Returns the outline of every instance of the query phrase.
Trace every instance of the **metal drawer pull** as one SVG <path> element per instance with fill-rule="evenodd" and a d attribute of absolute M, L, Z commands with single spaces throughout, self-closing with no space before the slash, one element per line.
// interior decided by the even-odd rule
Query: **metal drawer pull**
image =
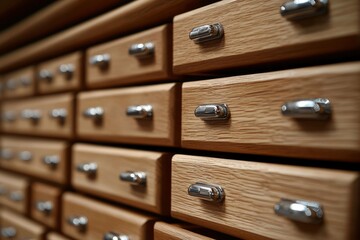
<path fill-rule="evenodd" d="M 25 161 L 26 162 L 32 160 L 32 153 L 29 151 L 22 151 L 20 152 L 19 152 L 18 156 L 21 161 Z"/>
<path fill-rule="evenodd" d="M 219 23 L 214 23 L 216 24 L 206 25 L 205 25 L 198 27 L 193 28 L 189 34 L 189 38 L 195 42 L 196 43 L 200 43 L 212 40 L 214 40 L 222 38 L 224 34 L 224 31 L 222 25 Z"/>
<path fill-rule="evenodd" d="M 78 164 L 76 168 L 77 170 L 77 171 L 91 175 L 96 174 L 98 167 L 96 163 L 85 163 L 83 164 Z"/>
<path fill-rule="evenodd" d="M 55 109 L 50 110 L 49 114 L 51 118 L 59 119 L 64 121 L 67 116 L 67 110 L 64 108 L 57 108 Z"/>
<path fill-rule="evenodd" d="M 73 217 L 69 217 L 67 221 L 69 224 L 77 228 L 81 231 L 87 230 L 86 229 L 88 222 L 88 218 L 84 216 L 75 216 Z"/>
<path fill-rule="evenodd" d="M 23 78 L 22 76 L 19 80 L 22 86 L 29 86 L 31 84 L 32 80 L 31 78 L 23 76 Z"/>
<path fill-rule="evenodd" d="M 290 20 L 295 20 L 303 18 L 310 17 L 326 13 L 328 8 L 329 2 L 328 0 L 293 0 L 291 1 L 285 2 L 280 8 L 280 14 L 284 17 Z"/>
<path fill-rule="evenodd" d="M 60 159 L 59 156 L 55 155 L 47 155 L 45 156 L 44 156 L 42 160 L 44 164 L 45 164 L 51 167 L 55 167 L 60 163 Z"/>
<path fill-rule="evenodd" d="M 46 214 L 52 213 L 51 212 L 53 208 L 52 202 L 48 201 L 38 201 L 36 204 L 36 208 L 37 210 Z"/>
<path fill-rule="evenodd" d="M 197 183 L 190 185 L 188 189 L 188 194 L 191 196 L 197 197 L 208 201 L 221 202 L 223 201 L 225 197 L 225 193 L 223 188 L 221 186 L 215 185 L 211 185 L 197 182 Z"/>
<path fill-rule="evenodd" d="M 58 69 L 59 73 L 63 74 L 67 79 L 70 79 L 72 76 L 75 70 L 75 68 L 73 64 L 61 64 Z"/>
<path fill-rule="evenodd" d="M 152 56 L 154 53 L 155 47 L 154 43 L 150 42 L 146 42 L 148 43 L 138 43 L 131 45 L 128 51 L 129 55 L 131 55 L 137 57 L 145 57 Z"/>
<path fill-rule="evenodd" d="M 316 202 L 301 200 L 297 200 L 281 199 L 280 202 L 276 203 L 274 207 L 274 212 L 278 215 L 286 217 L 292 220 L 307 223 L 314 223 L 312 224 L 320 223 L 323 219 L 324 213 L 320 204 Z"/>
<path fill-rule="evenodd" d="M 6 89 L 9 90 L 15 90 L 17 86 L 17 82 L 16 79 L 11 79 L 7 81 L 6 82 Z"/>
<path fill-rule="evenodd" d="M 132 117 L 141 119 L 146 118 L 151 118 L 153 115 L 153 109 L 152 105 L 138 105 L 136 106 L 130 106 L 127 108 L 126 115 Z"/>
<path fill-rule="evenodd" d="M 7 122 L 12 122 L 16 120 L 16 114 L 14 112 L 10 111 L 7 111 L 3 113 L 2 119 Z"/>
<path fill-rule="evenodd" d="M 104 114 L 104 111 L 102 107 L 90 107 L 92 108 L 88 108 L 83 112 L 83 116 L 88 117 L 86 118 L 91 118 L 98 119 L 102 118 Z"/>
<path fill-rule="evenodd" d="M 142 185 L 146 184 L 146 173 L 144 172 L 136 172 L 129 171 L 125 172 L 121 172 L 119 176 L 120 180 L 131 183 L 131 184 L 138 185 Z"/>
<path fill-rule="evenodd" d="M 108 232 L 104 234 L 103 240 L 130 240 L 130 239 L 127 235 L 115 233 L 113 232 Z"/>
<path fill-rule="evenodd" d="M 286 102 L 285 104 L 281 106 L 281 111 L 283 115 L 288 116 L 295 118 L 300 118 L 323 119 L 328 119 L 331 115 L 331 105 L 329 99 L 318 98 L 316 99 L 308 99 Z"/>
<path fill-rule="evenodd" d="M 53 78 L 53 73 L 51 71 L 44 69 L 42 70 L 40 70 L 39 75 L 38 74 L 40 80 L 47 81 L 47 82 L 51 82 Z"/>
<path fill-rule="evenodd" d="M 5 160 L 10 160 L 14 158 L 14 152 L 10 149 L 2 149 L 1 152 L 1 158 Z"/>
<path fill-rule="evenodd" d="M 23 194 L 20 192 L 10 192 L 9 197 L 9 199 L 15 202 L 19 202 L 23 200 Z"/>
<path fill-rule="evenodd" d="M 100 54 L 98 55 L 92 56 L 89 61 L 91 65 L 93 65 L 98 66 L 102 68 L 107 67 L 110 61 L 110 55 L 108 54 Z"/>
<path fill-rule="evenodd" d="M 224 120 L 228 119 L 230 115 L 228 107 L 226 104 L 208 104 L 204 105 L 201 105 L 196 108 L 194 112 L 195 116 L 202 119 L 203 120 Z"/>
<path fill-rule="evenodd" d="M 1 237 L 4 238 L 12 239 L 12 238 L 16 237 L 17 233 L 16 229 L 12 227 L 4 227 L 6 228 L 1 228 Z"/>
<path fill-rule="evenodd" d="M 25 119 L 31 120 L 35 122 L 39 120 L 40 120 L 41 116 L 41 115 L 40 111 L 36 110 L 26 109 L 21 112 L 21 116 L 24 120 Z"/>

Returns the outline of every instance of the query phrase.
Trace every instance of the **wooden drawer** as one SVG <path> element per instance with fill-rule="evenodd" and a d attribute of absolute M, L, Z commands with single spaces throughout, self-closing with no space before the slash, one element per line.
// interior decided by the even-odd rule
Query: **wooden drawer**
<path fill-rule="evenodd" d="M 28 179 L 21 176 L 15 175 L 0 171 L 0 205 L 7 207 L 23 214 L 27 214 L 28 210 L 30 184 L 28 181 Z"/>
<path fill-rule="evenodd" d="M 3 152 L 6 154 L 2 158 L 2 162 L 1 166 L 4 168 L 41 178 L 50 181 L 65 184 L 69 182 L 69 174 L 68 170 L 70 166 L 69 144 L 63 141 L 49 140 L 42 140 L 29 138 L 2 137 Z"/>
<path fill-rule="evenodd" d="M 44 240 L 45 234 L 46 229 L 44 227 L 37 223 L 22 216 L 6 210 L 4 209 L 0 209 L 1 234 L 0 239 L 4 240 L 13 239 L 20 240 L 24 239 L 39 240 Z"/>
<path fill-rule="evenodd" d="M 139 33 L 91 48 L 87 52 L 86 72 L 87 80 L 87 86 L 92 87 L 116 85 L 126 85 L 147 82 L 155 80 L 165 80 L 171 76 L 172 63 L 171 54 L 172 56 L 171 39 L 171 25 L 164 25 Z M 133 50 L 130 55 L 131 46 Z M 109 58 L 107 61 L 103 59 Z M 140 46 L 137 44 L 144 44 Z"/>
<path fill-rule="evenodd" d="M 13 98 L 29 96 L 34 95 L 35 91 L 35 84 L 34 77 L 35 71 L 34 67 L 26 67 L 28 68 L 21 69 L 7 74 L 3 77 L 4 85 L 4 97 L 7 98 Z"/>
<path fill-rule="evenodd" d="M 41 93 L 52 93 L 56 92 L 78 90 L 81 88 L 83 79 L 83 70 L 82 63 L 83 57 L 82 52 L 76 52 L 71 54 L 64 56 L 42 63 L 37 66 L 38 92 Z"/>
<path fill-rule="evenodd" d="M 32 196 L 30 213 L 32 218 L 38 221 L 43 224 L 52 228 L 58 229 L 60 225 L 61 205 L 61 190 L 58 188 L 52 186 L 39 183 L 32 184 L 31 192 Z"/>
<path fill-rule="evenodd" d="M 262 2 L 238 0 L 226 0 L 174 17 L 174 73 L 179 74 L 214 70 L 232 67 L 248 66 L 254 64 L 262 64 L 290 60 L 301 59 L 355 49 L 359 49 L 359 10 L 360 4 L 358 0 L 352 0 L 345 1 L 339 0 L 329 0 L 329 10 L 324 15 L 302 19 L 288 20 L 279 13 L 280 7 L 287 0 L 266 1 Z M 192 29 L 209 24 L 214 27 L 214 36 L 221 36 L 220 31 L 216 31 L 217 27 L 212 25 L 220 22 L 223 28 L 223 37 L 218 40 L 195 43 L 199 38 L 197 33 Z M 193 31 L 194 41 L 189 39 L 189 34 Z"/>
<path fill-rule="evenodd" d="M 166 84 L 136 87 L 110 90 L 105 90 L 80 93 L 78 97 L 77 116 L 77 133 L 82 139 L 102 140 L 114 142 L 118 142 L 142 144 L 172 146 L 179 144 L 180 132 L 180 111 L 178 111 L 180 106 L 180 85 L 171 83 L 172 84 Z M 128 108 L 131 112 L 127 115 Z M 148 110 L 151 106 L 152 110 Z"/>
<path fill-rule="evenodd" d="M 124 209 L 118 208 L 71 193 L 65 193 L 63 199 L 62 232 L 76 239 L 93 240 L 103 239 L 105 234 L 112 232 L 118 235 L 123 235 L 128 236 L 130 240 L 147 239 L 152 239 L 153 231 L 154 218 Z"/>
<path fill-rule="evenodd" d="M 50 232 L 52 233 L 48 233 L 46 237 L 47 240 L 70 240 L 70 239 L 59 234 L 54 232 Z"/>
<path fill-rule="evenodd" d="M 182 109 L 182 146 L 188 148 L 225 151 L 244 153 L 278 155 L 284 156 L 338 160 L 359 161 L 360 143 L 360 112 L 358 106 L 360 102 L 360 62 L 349 63 L 274 72 L 187 83 L 183 84 Z M 218 108 L 220 116 L 224 109 L 217 104 L 227 104 L 230 117 L 226 120 L 209 121 L 195 116 L 194 111 L 198 106 L 215 103 L 216 107 L 205 108 L 208 110 Z M 331 113 L 328 119 L 325 110 L 326 106 L 320 108 L 319 114 L 316 114 L 316 108 L 320 106 L 317 102 L 313 108 L 301 108 L 301 104 L 298 111 L 289 105 L 285 110 L 295 110 L 281 113 L 283 104 L 288 102 L 297 101 L 296 104 L 313 103 L 313 101 L 302 102 L 297 100 L 313 100 L 318 98 L 329 99 Z M 198 116 L 203 116 L 200 111 Z M 300 111 L 306 112 L 300 115 Z"/>
<path fill-rule="evenodd" d="M 13 133 L 30 134 L 37 135 L 52 136 L 68 138 L 72 137 L 74 131 L 73 126 L 74 95 L 70 94 L 64 94 L 60 95 L 56 95 L 16 101 L 6 102 L 3 105 L 3 131 Z"/>
<path fill-rule="evenodd" d="M 72 185 L 77 189 L 106 198 L 133 206 L 156 213 L 169 215 L 170 211 L 170 172 L 171 158 L 170 154 L 121 148 L 104 147 L 84 144 L 76 144 L 73 149 Z M 86 171 L 84 168 L 90 169 L 89 166 L 96 167 L 91 171 Z"/>
<path fill-rule="evenodd" d="M 359 202 L 359 173 L 306 167 L 292 166 L 203 157 L 175 155 L 172 162 L 172 216 L 193 223 L 245 239 L 263 238 L 284 239 L 357 239 L 358 229 L 357 211 Z M 208 201 L 195 197 L 201 191 L 203 197 L 213 201 Z M 279 215 L 275 214 L 275 208 L 279 209 Z M 315 206 L 319 203 L 321 210 Z M 187 191 L 192 192 L 191 197 Z"/>

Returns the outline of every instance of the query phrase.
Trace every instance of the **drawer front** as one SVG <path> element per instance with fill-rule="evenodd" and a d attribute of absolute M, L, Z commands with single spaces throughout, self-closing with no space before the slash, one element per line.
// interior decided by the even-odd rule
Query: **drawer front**
<path fill-rule="evenodd" d="M 180 113 L 179 108 L 180 90 L 180 85 L 174 84 L 162 84 L 157 85 L 110 90 L 105 90 L 81 93 L 78 98 L 77 125 L 77 134 L 83 139 L 104 140 L 114 142 L 172 146 L 177 145 L 180 137 L 179 117 Z"/>
<path fill-rule="evenodd" d="M 169 215 L 170 207 L 170 172 L 171 158 L 170 154 L 155 152 L 106 147 L 82 144 L 76 144 L 73 149 L 72 184 L 75 188 L 93 194 L 133 206 L 156 213 Z M 89 166 L 94 166 L 89 172 Z"/>
<path fill-rule="evenodd" d="M 70 138 L 73 134 L 74 131 L 73 126 L 73 119 L 74 97 L 70 94 L 58 95 L 41 97 L 28 100 L 22 100 L 3 103 L 3 130 L 7 132 L 14 133 L 29 134 Z"/>
<path fill-rule="evenodd" d="M 76 239 L 93 240 L 104 239 L 105 234 L 110 235 L 110 231 L 116 236 L 124 235 L 133 240 L 146 239 L 153 234 L 153 218 L 123 209 L 115 207 L 71 193 L 65 193 L 63 199 L 62 232 Z"/>
<path fill-rule="evenodd" d="M 48 233 L 46 237 L 47 240 L 70 240 L 70 239 L 63 236 L 54 232 L 50 232 L 52 233 Z"/>
<path fill-rule="evenodd" d="M 81 52 L 77 52 L 69 55 L 64 56 L 42 63 L 37 66 L 37 71 L 38 91 L 41 93 L 51 93 L 55 92 L 76 90 L 80 89 L 82 84 L 83 78 L 83 73 L 82 64 L 83 56 Z"/>
<path fill-rule="evenodd" d="M 257 236 L 275 239 L 356 239 L 355 234 L 357 230 L 357 216 L 359 189 L 359 173 L 306 167 L 291 166 L 224 159 L 179 155 L 175 155 L 172 162 L 172 216 L 193 223 L 245 239 L 252 239 Z M 279 209 L 275 215 L 275 208 Z"/>
<path fill-rule="evenodd" d="M 61 198 L 61 189 L 48 185 L 37 183 L 33 183 L 31 189 L 32 199 L 30 209 L 31 217 L 36 220 L 47 226 L 57 229 L 59 228 L 60 222 L 59 223 L 61 208 L 60 210 L 61 201 L 60 196 Z"/>
<path fill-rule="evenodd" d="M 30 96 L 34 95 L 35 91 L 35 82 L 34 77 L 35 71 L 34 67 L 30 67 L 22 69 L 10 73 L 5 75 L 3 79 L 4 89 L 4 98 L 14 98 L 21 97 Z"/>
<path fill-rule="evenodd" d="M 8 169 L 38 177 L 50 181 L 65 184 L 69 182 L 69 175 L 68 170 L 70 162 L 69 155 L 69 144 L 63 141 L 47 140 L 43 140 L 28 138 L 18 138 L 4 137 L 2 140 L 4 153 L 2 157 L 2 167 Z"/>
<path fill-rule="evenodd" d="M 45 233 L 46 229 L 44 227 L 37 223 L 22 216 L 6 210 L 2 209 L 0 210 L 1 234 L 0 239 L 6 240 L 9 239 L 16 239 L 20 240 L 20 239 L 43 240 Z"/>
<path fill-rule="evenodd" d="M 251 65 L 271 62 L 310 57 L 323 54 L 339 52 L 359 48 L 359 1 L 355 0 L 344 1 L 340 0 L 330 0 L 328 10 L 325 14 L 301 19 L 288 19 L 279 13 L 280 8 L 287 0 L 265 1 L 261 2 L 234 0 L 226 0 L 174 17 L 174 73 L 180 74 Z M 194 28 L 210 25 L 210 29 L 215 29 L 206 37 L 199 37 L 199 33 L 204 33 L 207 28 L 195 29 Z M 221 30 L 217 24 L 222 24 L 223 34 L 221 39 Z M 191 32 L 193 40 L 188 37 Z M 308 14 L 312 10 L 303 12 Z"/>
<path fill-rule="evenodd" d="M 206 240 L 217 239 L 208 237 L 195 233 L 175 224 L 170 224 L 163 222 L 156 222 L 154 228 L 154 240 L 180 240 L 184 239 L 201 240 Z M 221 238 L 216 238 L 219 239 Z"/>
<path fill-rule="evenodd" d="M 27 214 L 28 210 L 30 184 L 26 178 L 16 175 L 9 174 L 5 172 L 0 172 L 0 205 L 7 207 L 23 214 Z"/>
<path fill-rule="evenodd" d="M 154 80 L 163 80 L 169 78 L 172 69 L 171 52 L 171 29 L 170 25 L 165 25 L 152 29 L 91 48 L 87 51 L 86 72 L 87 79 L 86 84 L 90 87 L 117 85 L 126 85 L 143 82 L 148 82 Z"/>
<path fill-rule="evenodd" d="M 294 157 L 358 161 L 360 137 L 360 114 L 358 106 L 360 102 L 360 62 L 290 70 L 268 73 L 234 77 L 197 82 L 183 84 L 182 117 L 182 146 L 188 148 L 225 151 L 244 153 L 278 155 Z M 207 114 L 203 113 L 204 109 L 219 109 L 219 115 Z M 193 111 L 198 108 L 197 118 Z M 226 108 L 229 113 L 227 120 L 225 112 Z M 210 103 L 210 108 L 202 107 Z M 286 111 L 281 113 L 284 106 Z M 325 99 L 330 100 L 328 105 Z M 226 104 L 227 108 L 221 105 Z M 315 100 L 320 98 L 324 100 Z"/>

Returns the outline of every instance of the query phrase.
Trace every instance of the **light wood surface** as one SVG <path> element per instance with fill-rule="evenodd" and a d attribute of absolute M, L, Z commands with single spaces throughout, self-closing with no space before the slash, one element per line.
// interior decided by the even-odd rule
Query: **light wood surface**
<path fill-rule="evenodd" d="M 210 240 L 215 238 L 206 237 L 188 230 L 175 225 L 176 224 L 170 224 L 163 222 L 156 222 L 154 226 L 154 240 L 181 240 L 185 239 L 198 240 Z"/>
<path fill-rule="evenodd" d="M 70 239 L 63 236 L 57 233 L 53 232 L 49 233 L 48 233 L 46 237 L 47 240 L 70 240 Z"/>
<path fill-rule="evenodd" d="M 65 193 L 63 196 L 62 232 L 76 239 L 89 240 L 96 240 L 103 239 L 103 235 L 109 231 L 120 234 L 126 234 L 131 240 L 149 239 L 149 236 L 153 236 L 153 226 L 155 218 L 127 210 L 115 207 L 71 193 Z M 88 224 L 85 231 L 80 231 L 68 223 L 67 219 L 73 216 L 85 216 L 88 220 Z"/>
<path fill-rule="evenodd" d="M 117 85 L 126 85 L 147 82 L 157 80 L 168 80 L 171 74 L 172 64 L 171 29 L 171 25 L 165 25 L 145 31 L 123 38 L 90 48 L 87 52 L 86 62 L 87 80 L 87 86 L 91 87 Z M 139 58 L 128 54 L 129 48 L 132 44 L 146 43 L 150 42 L 154 44 L 155 48 L 153 56 Z M 89 60 L 91 57 L 100 54 L 110 54 L 110 63 L 106 69 L 90 64 Z"/>
<path fill-rule="evenodd" d="M 4 88 L 4 98 L 16 98 L 28 96 L 31 96 L 35 94 L 35 71 L 34 67 L 30 66 L 32 67 L 27 67 L 7 74 L 3 76 Z M 30 80 L 32 82 L 28 85 L 22 85 L 21 82 L 21 78 L 26 78 Z M 16 86 L 14 89 L 10 89 L 6 86 L 8 82 L 12 82 L 11 81 L 15 82 Z"/>
<path fill-rule="evenodd" d="M 255 1 L 226 0 L 174 17 L 174 73 L 181 74 L 213 70 L 234 67 L 239 67 L 262 63 L 317 56 L 360 48 L 359 40 L 360 30 L 360 5 L 358 0 L 334 0 L 330 2 L 328 14 L 297 21 L 288 21 L 280 15 L 279 10 L 284 1 L 282 0 L 260 2 Z M 224 28 L 224 38 L 220 41 L 210 41 L 206 43 L 197 44 L 189 39 L 189 33 L 193 28 L 213 23 L 221 23 Z"/>
<path fill-rule="evenodd" d="M 69 182 L 69 174 L 68 170 L 70 166 L 69 151 L 70 145 L 64 141 L 48 140 L 42 140 L 30 138 L 6 137 L 2 137 L 2 144 L 4 148 L 13 151 L 15 155 L 13 159 L 9 160 L 3 160 L 1 166 L 4 168 L 9 169 L 44 179 L 50 181 L 65 184 Z M 43 161 L 44 156 L 58 156 L 60 160 L 58 165 L 54 167 L 46 165 Z M 29 161 L 21 161 L 18 156 L 21 151 L 29 151 L 32 155 L 32 159 Z"/>
<path fill-rule="evenodd" d="M 139 208 L 149 211 L 165 215 L 169 215 L 170 211 L 170 168 L 171 162 L 170 155 L 165 153 L 117 148 L 105 147 L 83 144 L 76 144 L 73 149 L 72 180 L 72 185 L 77 189 L 83 191 Z M 120 180 L 119 177 L 120 173 L 129 171 L 146 173 L 146 185 L 141 186 L 136 186 Z M 86 163 L 96 163 L 98 167 L 96 175 L 92 177 L 76 170 L 77 165 Z"/>
<path fill-rule="evenodd" d="M 176 218 L 239 237 L 246 239 L 262 239 L 266 238 L 275 239 L 356 239 L 359 198 L 359 173 L 347 171 L 331 170 L 307 167 L 279 165 L 275 164 L 192 156 L 180 155 L 174 155 L 172 162 L 172 216 Z M 324 218 L 322 224 L 309 224 L 299 223 L 274 214 L 274 206 L 282 198 L 297 200 L 303 200 L 319 202 L 323 206 Z M 208 202 L 188 195 L 187 190 L 190 185 L 198 182 L 220 185 L 225 190 L 225 198 L 223 203 Z"/>
<path fill-rule="evenodd" d="M 261 154 L 346 161 L 358 161 L 360 145 L 360 114 L 358 106 L 360 102 L 360 62 L 322 66 L 265 73 L 194 82 L 183 84 L 182 99 L 182 146 L 186 148 L 256 154 Z M 331 101 L 332 115 L 330 119 L 323 121 L 307 119 L 298 120 L 281 114 L 280 109 L 285 102 L 303 99 L 313 99 L 316 98 L 327 98 Z M 226 121 L 204 121 L 194 116 L 194 111 L 200 104 L 224 103 L 228 105 L 230 112 L 230 119 Z"/>
<path fill-rule="evenodd" d="M 37 65 L 38 91 L 40 93 L 51 93 L 64 91 L 68 91 L 79 90 L 82 86 L 84 74 L 83 71 L 83 57 L 82 52 L 76 52 L 71 54 L 54 59 Z M 71 64 L 74 66 L 74 70 L 73 74 L 69 77 L 59 72 L 59 68 L 61 64 Z M 52 80 L 48 81 L 40 80 L 38 76 L 41 70 L 47 70 L 51 72 L 54 76 Z"/>
<path fill-rule="evenodd" d="M 49 185 L 38 183 L 33 183 L 31 187 L 31 200 L 30 211 L 31 217 L 41 223 L 54 229 L 59 229 L 60 225 L 61 205 L 61 189 Z M 52 210 L 48 213 L 39 211 L 35 205 L 39 202 L 51 202 L 52 206 Z"/>
<path fill-rule="evenodd" d="M 78 96 L 77 109 L 77 135 L 83 139 L 102 140 L 114 142 L 172 146 L 179 145 L 180 135 L 179 111 L 180 103 L 180 84 L 165 84 L 118 89 L 93 91 L 80 93 Z M 150 119 L 136 119 L 126 115 L 126 111 L 129 106 L 139 105 L 150 104 L 153 108 L 153 117 Z M 83 114 L 86 109 L 100 106 L 104 111 L 104 115 L 101 121 L 97 122 L 90 118 L 85 117 Z"/>
<path fill-rule="evenodd" d="M 24 100 L 20 100 L 3 103 L 2 109 L 3 113 L 12 112 L 16 114 L 17 118 L 15 121 L 11 122 L 3 121 L 3 130 L 9 133 L 16 133 L 58 137 L 69 138 L 73 136 L 74 130 L 73 120 L 74 102 L 75 100 L 73 94 L 65 94 L 40 97 Z M 21 118 L 21 112 L 26 109 L 41 111 L 41 119 L 35 123 L 28 119 Z M 59 108 L 65 108 L 67 111 L 67 117 L 63 122 L 58 119 L 54 119 L 49 116 L 50 111 Z"/>

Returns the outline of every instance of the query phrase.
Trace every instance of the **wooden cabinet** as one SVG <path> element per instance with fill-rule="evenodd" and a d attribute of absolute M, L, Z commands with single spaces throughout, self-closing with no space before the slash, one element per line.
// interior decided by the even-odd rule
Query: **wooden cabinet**
<path fill-rule="evenodd" d="M 9 73 L 3 76 L 3 84 L 4 98 L 14 98 L 30 96 L 34 95 L 35 91 L 35 81 L 34 77 L 35 71 L 34 67 L 29 67 L 21 69 Z"/>
<path fill-rule="evenodd" d="M 51 232 L 47 234 L 46 239 L 49 240 L 70 240 L 70 239 L 54 232 Z"/>

